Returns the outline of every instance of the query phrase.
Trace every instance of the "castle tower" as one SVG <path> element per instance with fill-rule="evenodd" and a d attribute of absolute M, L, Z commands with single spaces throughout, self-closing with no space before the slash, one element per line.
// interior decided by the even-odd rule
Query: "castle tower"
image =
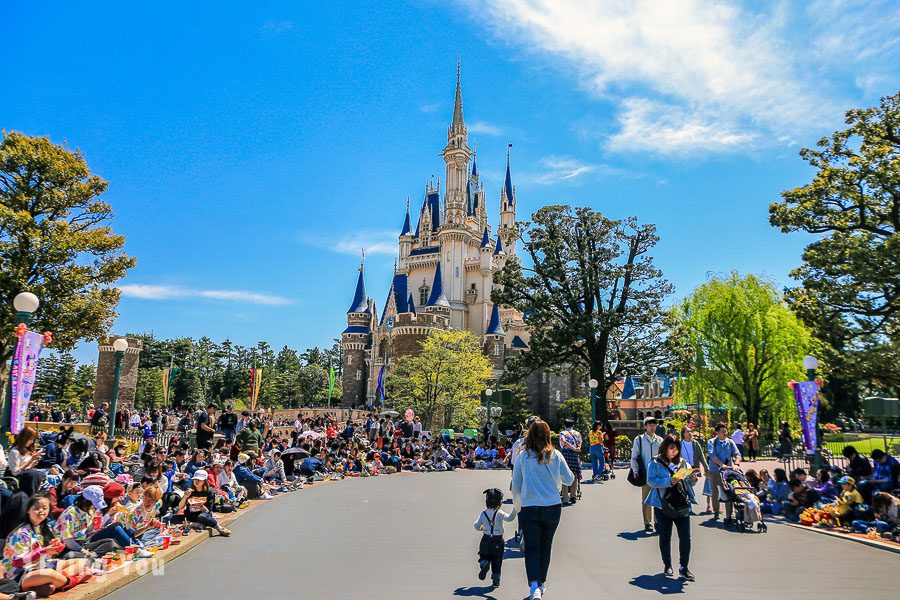
<path fill-rule="evenodd" d="M 500 316 L 499 305 L 495 303 L 492 310 L 490 319 L 484 336 L 483 347 L 485 355 L 489 357 L 493 363 L 495 370 L 502 370 L 505 358 L 505 332 L 502 326 Z"/>
<path fill-rule="evenodd" d="M 364 267 L 360 263 L 357 285 L 353 300 L 347 314 L 347 327 L 342 333 L 343 360 L 342 381 L 342 405 L 347 406 L 362 404 L 366 399 L 366 394 L 368 377 L 367 356 L 367 348 L 371 346 L 373 317 L 372 316 L 372 305 L 366 295 L 364 276 Z"/>
<path fill-rule="evenodd" d="M 500 228 L 499 233 L 504 242 L 508 255 L 515 255 L 515 240 L 513 234 L 516 217 L 516 202 L 515 189 L 512 185 L 510 167 L 510 150 L 511 144 L 508 144 L 507 153 L 507 161 L 505 179 L 503 187 L 501 191 L 500 212 Z"/>
<path fill-rule="evenodd" d="M 451 306 L 444 292 L 443 278 L 441 265 L 438 261 L 429 299 L 424 309 L 425 313 L 443 316 L 449 319 L 451 311 Z"/>
<path fill-rule="evenodd" d="M 410 199 L 408 195 L 407 200 L 405 220 L 399 238 L 399 271 L 405 273 L 407 269 L 406 264 L 411 251 L 413 239 L 411 230 L 410 207 Z"/>
<path fill-rule="evenodd" d="M 447 144 L 442 153 L 446 166 L 445 221 L 450 226 L 463 226 L 466 221 L 466 195 L 468 176 L 468 166 L 472 153 L 467 144 L 467 128 L 464 122 L 461 92 L 460 67 L 458 62 L 455 103 L 452 121 L 448 131 L 448 139 Z"/>

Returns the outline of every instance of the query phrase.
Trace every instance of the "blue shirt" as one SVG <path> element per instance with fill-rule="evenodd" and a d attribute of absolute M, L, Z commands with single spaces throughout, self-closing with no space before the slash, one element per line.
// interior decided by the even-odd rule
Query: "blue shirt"
<path fill-rule="evenodd" d="M 887 461 L 883 464 L 879 461 L 875 460 L 874 463 L 873 480 L 887 480 L 886 483 L 877 484 L 877 488 L 882 491 L 889 491 L 892 489 L 891 472 L 893 465 L 895 465 L 899 462 L 892 456 L 886 454 Z"/>
<path fill-rule="evenodd" d="M 709 455 L 709 471 L 712 473 L 720 473 L 721 467 L 712 459 L 717 458 L 726 466 L 731 466 L 733 459 L 740 456 L 738 449 L 734 441 L 728 438 L 721 440 L 716 436 L 707 443 L 707 451 Z"/>
<path fill-rule="evenodd" d="M 655 459 L 648 464 L 647 471 L 647 485 L 652 488 L 648 494 L 644 504 L 657 508 L 662 508 L 662 495 L 665 489 L 672 486 L 671 474 L 668 468 Z M 685 485 L 691 504 L 696 504 L 696 501 L 692 485 Z M 669 466 L 674 471 L 680 468 L 689 468 L 690 466 L 683 458 L 681 463 L 677 468 Z"/>

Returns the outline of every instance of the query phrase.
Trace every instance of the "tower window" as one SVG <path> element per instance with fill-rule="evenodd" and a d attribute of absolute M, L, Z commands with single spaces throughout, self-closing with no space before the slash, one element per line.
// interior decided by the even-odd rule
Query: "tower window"
<path fill-rule="evenodd" d="M 361 370 L 357 369 L 356 374 L 356 380 L 359 381 L 360 381 L 362 377 L 362 373 Z"/>
<path fill-rule="evenodd" d="M 350 365 L 352 364 L 352 356 L 348 355 L 347 358 L 347 364 Z"/>
<path fill-rule="evenodd" d="M 428 286 L 422 286 L 419 291 L 420 291 L 419 306 L 421 307 L 427 305 L 428 299 L 429 294 L 430 290 Z"/>

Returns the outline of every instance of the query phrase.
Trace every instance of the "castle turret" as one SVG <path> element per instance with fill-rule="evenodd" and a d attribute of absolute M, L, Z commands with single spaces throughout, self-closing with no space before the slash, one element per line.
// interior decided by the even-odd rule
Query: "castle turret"
<path fill-rule="evenodd" d="M 413 238 L 411 230 L 410 207 L 410 199 L 408 195 L 407 200 L 405 219 L 399 238 L 399 270 L 406 273 L 406 263 L 412 247 Z"/>
<path fill-rule="evenodd" d="M 428 313 L 444 316 L 449 318 L 450 314 L 450 304 L 444 292 L 443 278 L 441 265 L 440 261 L 437 265 L 430 295 L 426 307 L 423 309 Z"/>
<path fill-rule="evenodd" d="M 485 332 L 483 345 L 485 354 L 492 360 L 496 369 L 502 368 L 505 355 L 505 332 L 502 326 L 500 318 L 499 305 L 494 302 L 489 323 Z"/>
<path fill-rule="evenodd" d="M 467 144 L 467 128 L 464 122 L 461 93 L 460 68 L 458 63 L 455 101 L 452 121 L 448 131 L 448 142 L 442 153 L 446 166 L 445 221 L 449 226 L 463 226 L 466 221 L 466 196 L 468 173 L 468 165 L 472 153 Z"/>
<path fill-rule="evenodd" d="M 343 362 L 342 367 L 342 405 L 347 406 L 363 403 L 366 398 L 367 377 L 366 352 L 371 343 L 374 310 L 371 301 L 367 298 L 364 277 L 364 267 L 360 263 L 357 285 L 351 305 L 347 313 L 347 327 L 342 333 Z"/>
<path fill-rule="evenodd" d="M 511 144 L 508 143 L 506 172 L 504 184 L 501 190 L 500 213 L 500 227 L 499 234 L 504 241 L 509 255 L 515 255 L 515 241 L 513 233 L 516 219 L 516 200 L 515 189 L 512 184 L 510 166 L 510 150 Z"/>

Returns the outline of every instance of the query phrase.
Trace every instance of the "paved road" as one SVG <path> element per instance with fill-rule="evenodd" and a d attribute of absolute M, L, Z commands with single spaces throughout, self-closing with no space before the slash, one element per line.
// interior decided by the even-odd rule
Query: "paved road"
<path fill-rule="evenodd" d="M 130 600 L 147 598 L 228 600 L 261 597 L 279 598 L 429 600 L 466 597 L 500 600 L 520 600 L 527 597 L 523 561 L 514 548 L 507 549 L 502 586 L 496 590 L 483 587 L 476 577 L 475 553 L 479 536 L 470 526 L 483 507 L 482 489 L 495 486 L 507 489 L 509 477 L 508 472 L 475 472 L 408 474 L 330 483 L 278 498 L 234 522 L 232 539 L 214 538 L 166 566 L 164 576 L 146 576 L 109 597 Z M 837 598 L 895 599 L 900 585 L 900 555 L 773 523 L 766 535 L 731 533 L 704 525 L 705 517 L 698 517 L 692 524 L 695 551 L 690 565 L 699 579 L 690 585 L 662 577 L 656 538 L 640 535 L 639 492 L 621 477 L 603 485 L 585 486 L 583 501 L 565 510 L 555 542 L 546 598 L 655 598 L 662 594 L 686 593 L 696 598 L 737 599 L 832 597 Z"/>

